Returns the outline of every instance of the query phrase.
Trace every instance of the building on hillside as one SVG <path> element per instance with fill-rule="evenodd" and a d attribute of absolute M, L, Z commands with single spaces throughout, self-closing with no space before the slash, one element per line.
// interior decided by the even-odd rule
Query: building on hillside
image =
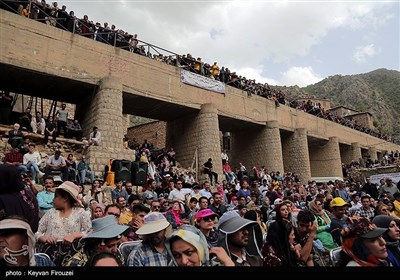
<path fill-rule="evenodd" d="M 347 119 L 355 121 L 357 124 L 361 126 L 369 129 L 374 130 L 376 129 L 373 123 L 373 117 L 371 113 L 369 112 L 360 112 L 354 109 L 344 106 L 339 106 L 332 108 L 328 111 L 334 113 L 338 116 Z"/>
<path fill-rule="evenodd" d="M 361 113 L 360 112 L 356 110 L 349 107 L 343 106 L 339 106 L 329 109 L 329 112 L 333 113 L 339 117 L 343 117 L 354 114 L 359 113 Z"/>
<path fill-rule="evenodd" d="M 369 112 L 361 112 L 357 113 L 345 116 L 346 119 L 348 119 L 356 121 L 357 124 L 363 127 L 368 128 L 372 130 L 375 130 L 375 127 L 373 123 L 373 117 L 371 113 Z"/>
<path fill-rule="evenodd" d="M 311 103 L 316 103 L 321 105 L 321 109 L 328 110 L 331 108 L 330 100 L 326 99 L 319 98 L 313 97 L 301 97 L 297 99 L 297 100 L 299 104 L 303 102 L 307 103 L 309 101 L 313 102 Z"/>

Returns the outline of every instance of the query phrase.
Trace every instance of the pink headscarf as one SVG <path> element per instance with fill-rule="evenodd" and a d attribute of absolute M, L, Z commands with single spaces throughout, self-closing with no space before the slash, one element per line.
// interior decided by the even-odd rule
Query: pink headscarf
<path fill-rule="evenodd" d="M 216 187 L 218 193 L 222 196 L 226 195 L 225 194 L 225 193 L 222 186 L 219 184 L 217 184 Z"/>

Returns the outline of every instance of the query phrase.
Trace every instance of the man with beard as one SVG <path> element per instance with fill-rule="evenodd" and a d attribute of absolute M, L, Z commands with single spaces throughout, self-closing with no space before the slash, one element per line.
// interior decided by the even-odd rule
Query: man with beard
<path fill-rule="evenodd" d="M 140 245 L 136 246 L 129 255 L 125 265 L 129 266 L 151 266 L 156 267 L 167 266 L 171 259 L 167 251 L 165 244 L 167 233 L 168 231 L 170 234 L 172 227 L 161 212 L 151 212 L 145 216 L 143 225 L 135 233 L 142 237 L 143 241 Z"/>
<path fill-rule="evenodd" d="M 235 266 L 262 266 L 263 264 L 260 251 L 257 247 L 253 227 L 257 222 L 240 217 L 236 211 L 228 211 L 223 214 L 219 221 L 218 229 L 220 233 L 219 238 L 218 246 L 223 247 L 235 264 Z"/>

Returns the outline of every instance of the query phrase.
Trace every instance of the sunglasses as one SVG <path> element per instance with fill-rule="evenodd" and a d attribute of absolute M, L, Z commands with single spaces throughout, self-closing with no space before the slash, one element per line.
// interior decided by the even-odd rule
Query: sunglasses
<path fill-rule="evenodd" d="M 214 216 L 213 218 L 213 216 L 209 216 L 201 218 L 201 220 L 206 221 L 204 222 L 213 221 Z"/>

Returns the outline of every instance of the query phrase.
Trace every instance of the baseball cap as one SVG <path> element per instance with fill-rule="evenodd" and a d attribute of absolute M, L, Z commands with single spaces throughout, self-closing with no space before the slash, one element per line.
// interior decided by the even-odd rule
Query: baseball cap
<path fill-rule="evenodd" d="M 349 204 L 340 197 L 335 197 L 337 198 L 332 199 L 330 203 L 330 207 L 338 207 L 342 206 L 347 205 Z"/>
<path fill-rule="evenodd" d="M 208 209 L 203 209 L 197 212 L 194 217 L 197 221 L 198 218 L 198 220 L 205 217 L 211 216 L 218 217 L 218 214 L 214 213 L 212 210 L 207 208 Z"/>

